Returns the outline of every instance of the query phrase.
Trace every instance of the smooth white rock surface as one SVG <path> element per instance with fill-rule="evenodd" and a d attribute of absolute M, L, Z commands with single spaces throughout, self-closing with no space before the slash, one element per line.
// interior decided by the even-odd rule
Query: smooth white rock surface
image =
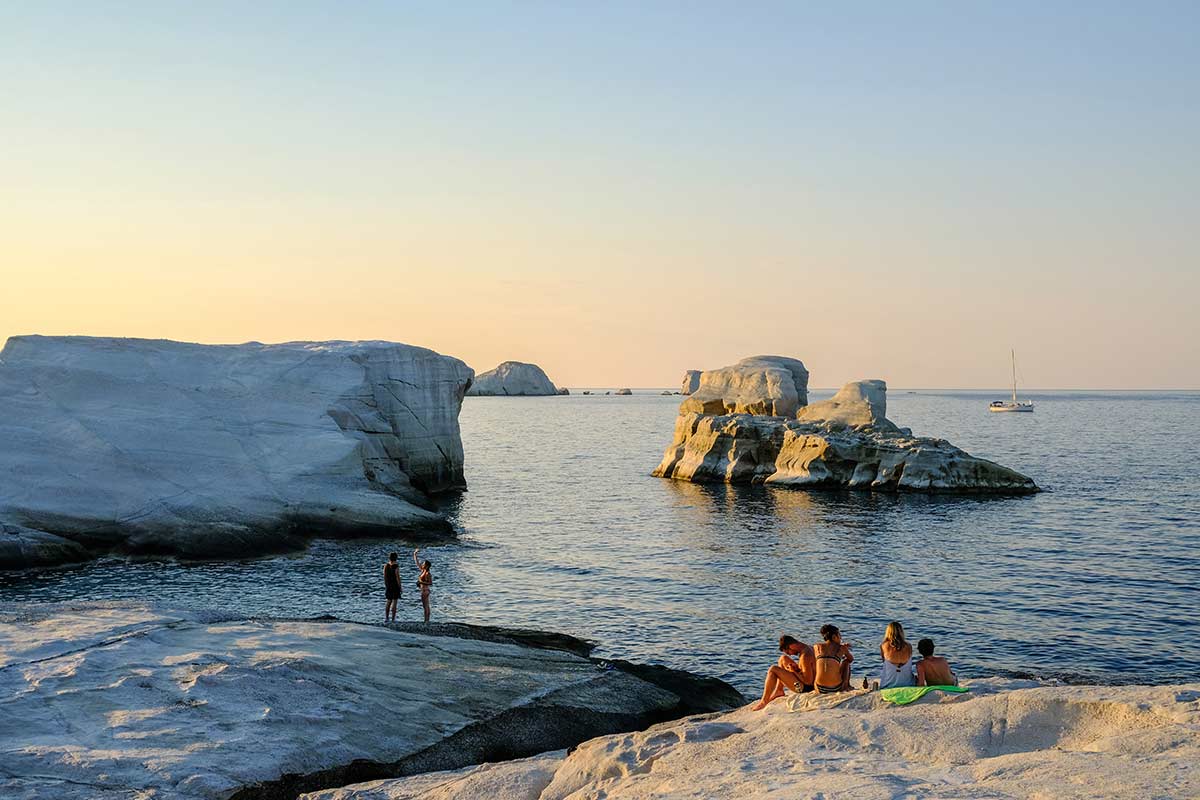
<path fill-rule="evenodd" d="M 295 546 L 294 536 L 371 533 L 443 523 L 440 516 L 422 508 L 430 493 L 464 485 L 458 411 L 474 372 L 461 361 L 421 348 L 387 342 L 301 342 L 281 344 L 201 345 L 160 340 L 22 336 L 9 338 L 0 359 L 0 567 L 26 566 L 62 559 L 67 538 L 92 550 L 176 554 L 195 557 L 248 555 Z"/>
<path fill-rule="evenodd" d="M 477 723 L 485 723 L 512 709 L 523 709 L 523 717 L 482 727 L 481 734 L 502 742 L 536 734 L 538 724 L 596 713 L 637 714 L 673 707 L 679 696 L 619 670 L 605 670 L 573 653 L 340 622 L 223 620 L 195 612 L 166 611 L 135 604 L 60 604 L 0 603 L 0 796 L 8 800 L 138 800 L 148 797 L 225 799 L 234 789 L 290 773 L 310 774 L 347 765 L 359 758 L 387 764 L 418 753 Z"/>
<path fill-rule="evenodd" d="M 755 356 L 741 360 L 732 366 L 703 371 L 700 376 L 699 385 L 681 405 L 681 413 L 722 414 L 755 414 L 781 416 L 793 416 L 800 407 L 807 404 L 808 371 L 800 360 L 778 356 Z"/>
<path fill-rule="evenodd" d="M 477 375 L 467 394 L 471 396 L 546 396 L 560 394 L 541 367 L 533 364 L 507 360 L 492 370 Z"/>
<path fill-rule="evenodd" d="M 875 379 L 851 382 L 842 387 L 832 398 L 801 407 L 796 414 L 797 419 L 808 422 L 835 422 L 851 425 L 865 425 L 888 426 L 892 424 L 886 419 L 886 382 Z"/>
<path fill-rule="evenodd" d="M 931 694 L 904 708 L 885 703 L 878 692 L 803 697 L 777 700 L 761 713 L 746 707 L 724 715 L 688 718 L 634 733 L 603 736 L 582 744 L 569 755 L 547 754 L 540 758 L 457 771 L 359 786 L 315 796 L 311 800 L 424 800 L 460 797 L 486 797 L 502 800 L 676 800 L 703 798 L 892 800 L 896 798 L 956 798 L 1050 800 L 1200 798 L 1200 685 L 1099 687 L 1069 686 L 1038 687 L 1030 683 L 992 679 L 972 682 L 966 695 Z"/>
<path fill-rule="evenodd" d="M 685 395 L 690 395 L 696 391 L 700 385 L 701 370 L 687 370 L 684 374 L 683 378 L 681 382 L 680 394 Z"/>

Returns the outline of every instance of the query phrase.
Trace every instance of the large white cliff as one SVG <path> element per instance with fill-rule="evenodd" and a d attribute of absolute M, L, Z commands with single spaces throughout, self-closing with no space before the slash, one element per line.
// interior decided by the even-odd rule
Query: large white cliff
<path fill-rule="evenodd" d="M 24 336 L 9 338 L 0 359 L 0 569 L 77 559 L 98 551 L 178 555 L 187 557 L 244 556 L 294 547 L 310 535 L 356 535 L 445 525 L 444 519 L 427 508 L 430 494 L 463 486 L 463 454 L 457 414 L 474 372 L 461 361 L 422 348 L 388 342 L 301 342 L 281 344 L 200 345 L 161 340 Z"/>
<path fill-rule="evenodd" d="M 886 419 L 886 384 L 879 379 L 849 383 L 828 400 L 807 405 L 807 371 L 799 361 L 774 357 L 757 357 L 701 375 L 699 389 L 681 403 L 673 440 L 653 474 L 660 477 L 699 482 L 715 481 L 898 491 L 1026 493 L 1039 491 L 1032 479 L 999 464 L 973 456 L 941 439 L 915 436 Z"/>
<path fill-rule="evenodd" d="M 514 361 L 505 361 L 492 370 L 477 375 L 467 394 L 471 396 L 548 396 L 560 393 L 539 365 Z"/>

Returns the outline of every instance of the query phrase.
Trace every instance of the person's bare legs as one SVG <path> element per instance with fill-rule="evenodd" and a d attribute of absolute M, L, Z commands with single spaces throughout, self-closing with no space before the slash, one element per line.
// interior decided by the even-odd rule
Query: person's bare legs
<path fill-rule="evenodd" d="M 422 602 L 424 614 L 424 622 L 427 623 L 430 621 L 430 598 L 428 593 L 424 593 L 422 596 Z"/>
<path fill-rule="evenodd" d="M 768 671 L 765 679 L 762 699 L 754 706 L 754 710 L 760 710 L 777 698 L 783 695 L 784 686 L 796 692 L 799 685 L 799 680 L 793 672 L 785 669 L 777 664 L 771 667 Z"/>

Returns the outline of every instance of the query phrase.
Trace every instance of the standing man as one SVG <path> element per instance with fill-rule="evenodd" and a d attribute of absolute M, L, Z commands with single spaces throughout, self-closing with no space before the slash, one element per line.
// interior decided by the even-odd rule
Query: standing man
<path fill-rule="evenodd" d="M 398 553 L 393 552 L 389 554 L 388 561 L 383 567 L 383 574 L 386 594 L 385 623 L 395 622 L 398 602 L 402 594 L 398 563 Z"/>

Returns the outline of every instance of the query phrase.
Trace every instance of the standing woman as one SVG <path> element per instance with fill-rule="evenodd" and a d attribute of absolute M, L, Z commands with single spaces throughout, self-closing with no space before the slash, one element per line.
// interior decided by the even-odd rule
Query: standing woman
<path fill-rule="evenodd" d="M 917 680 L 913 660 L 913 649 L 911 644 L 906 641 L 904 631 L 900 622 L 894 621 L 888 624 L 880 648 L 882 660 L 880 689 L 917 685 Z"/>
<path fill-rule="evenodd" d="M 396 617 L 398 603 L 402 593 L 398 563 L 398 556 L 397 552 L 391 552 L 383 568 L 383 575 L 385 586 L 386 603 L 385 610 L 385 623 L 394 622 Z"/>
<path fill-rule="evenodd" d="M 414 561 L 420 570 L 417 582 L 420 589 L 422 602 L 424 613 L 424 622 L 428 623 L 430 619 L 430 593 L 433 580 L 431 574 L 431 562 L 428 560 L 421 561 L 418 557 L 418 549 L 414 549 L 413 554 Z"/>

